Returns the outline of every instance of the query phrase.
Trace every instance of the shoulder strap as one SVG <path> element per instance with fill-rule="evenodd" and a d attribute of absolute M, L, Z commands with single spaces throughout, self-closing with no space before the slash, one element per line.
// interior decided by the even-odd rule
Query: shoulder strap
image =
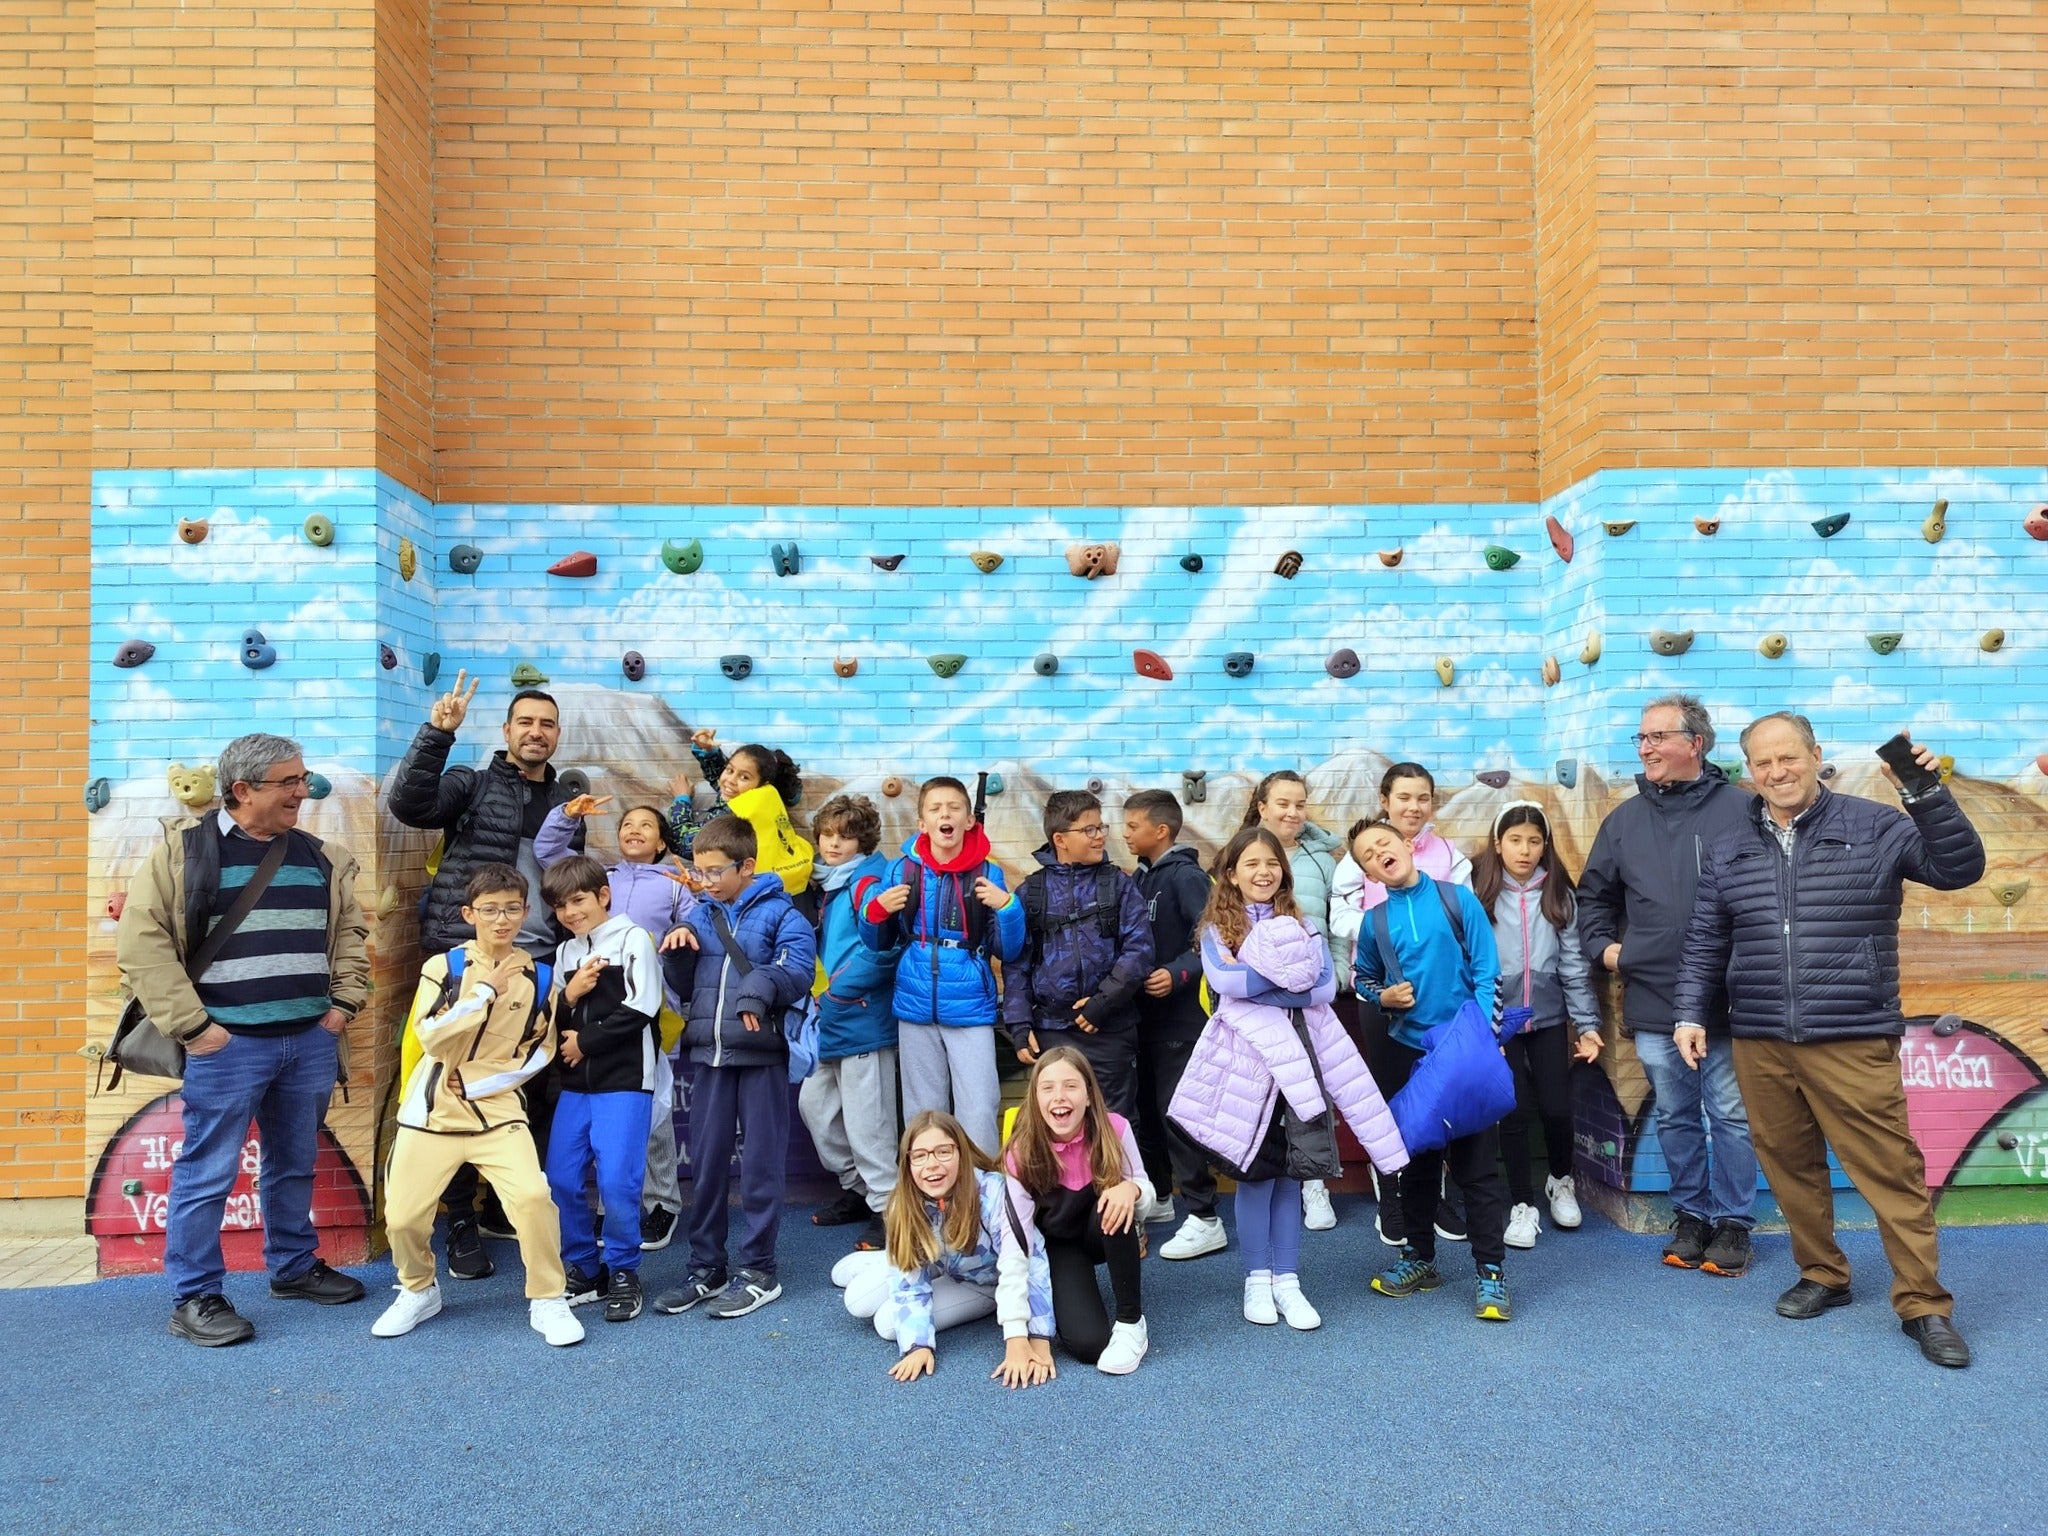
<path fill-rule="evenodd" d="M 1448 881 L 1433 880 L 1446 914 L 1450 927 L 1461 950 L 1469 954 L 1461 905 L 1455 889 Z"/>
<path fill-rule="evenodd" d="M 449 980 L 459 984 L 466 965 L 466 947 L 458 945 L 446 953 L 445 958 L 446 969 Z"/>
<path fill-rule="evenodd" d="M 1042 961 L 1048 907 L 1047 880 L 1042 868 L 1030 873 L 1017 889 L 1017 897 L 1024 906 L 1028 936 L 1034 966 Z"/>
<path fill-rule="evenodd" d="M 1098 911 L 1098 928 L 1101 935 L 1113 943 L 1118 938 L 1120 929 L 1120 893 L 1116 877 L 1122 872 L 1106 859 L 1097 868 L 1095 898 Z"/>
<path fill-rule="evenodd" d="M 290 833 L 285 831 L 273 838 L 256 868 L 228 910 L 210 929 L 187 963 L 188 974 L 195 979 L 211 965 L 229 939 L 251 912 L 285 860 Z"/>
<path fill-rule="evenodd" d="M 1398 960 L 1391 933 L 1388 903 L 1384 900 L 1373 909 L 1371 920 L 1375 944 L 1382 961 L 1382 988 L 1401 985 L 1406 979 Z"/>
<path fill-rule="evenodd" d="M 713 904 L 711 915 L 712 921 L 727 955 L 738 968 L 743 976 L 751 973 L 754 966 L 741 950 L 723 909 Z"/>

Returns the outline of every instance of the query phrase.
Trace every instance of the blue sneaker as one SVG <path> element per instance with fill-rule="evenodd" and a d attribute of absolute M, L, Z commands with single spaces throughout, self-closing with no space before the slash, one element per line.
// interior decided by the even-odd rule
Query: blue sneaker
<path fill-rule="evenodd" d="M 1509 1321 L 1512 1317 L 1512 1308 L 1501 1267 L 1497 1265 L 1479 1265 L 1475 1304 L 1475 1317 L 1481 1320 L 1496 1321 Z"/>
<path fill-rule="evenodd" d="M 1438 1288 L 1442 1283 L 1442 1277 L 1433 1260 L 1422 1259 L 1411 1246 L 1403 1246 L 1401 1259 L 1372 1279 L 1370 1288 L 1382 1294 L 1395 1297 L 1403 1297 Z"/>

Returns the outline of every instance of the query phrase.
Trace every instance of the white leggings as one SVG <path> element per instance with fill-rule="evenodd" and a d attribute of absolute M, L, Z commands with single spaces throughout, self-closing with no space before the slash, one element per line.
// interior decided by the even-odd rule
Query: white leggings
<path fill-rule="evenodd" d="M 840 1261 L 833 1271 L 834 1281 L 845 1285 L 845 1306 L 852 1316 L 871 1319 L 879 1336 L 894 1342 L 897 1337 L 895 1309 L 890 1303 L 893 1276 L 885 1253 L 862 1251 Z M 933 1281 L 931 1309 L 934 1333 L 992 1315 L 996 1309 L 994 1289 L 969 1284 L 942 1275 Z"/>

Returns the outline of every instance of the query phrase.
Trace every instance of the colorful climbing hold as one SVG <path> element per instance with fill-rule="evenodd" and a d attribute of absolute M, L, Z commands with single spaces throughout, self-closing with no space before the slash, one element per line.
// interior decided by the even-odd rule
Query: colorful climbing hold
<path fill-rule="evenodd" d="M 665 539 L 662 546 L 661 557 L 664 565 L 673 574 L 686 575 L 693 574 L 701 567 L 704 556 L 701 540 L 692 539 L 686 544 L 678 544 L 672 540 Z"/>
<path fill-rule="evenodd" d="M 2023 877 L 1992 888 L 1992 894 L 2001 906 L 2009 908 L 2015 906 L 2027 893 L 2030 888 L 2030 881 Z"/>
<path fill-rule="evenodd" d="M 105 910 L 108 917 L 118 922 L 125 910 L 127 902 L 127 892 L 117 890 L 109 896 L 105 906 Z"/>
<path fill-rule="evenodd" d="M 174 799 L 193 810 L 201 810 L 211 805 L 217 794 L 217 777 L 214 765 L 204 764 L 188 769 L 182 763 L 172 763 L 167 770 L 167 782 Z"/>
<path fill-rule="evenodd" d="M 904 782 L 901 778 L 894 776 L 888 776 L 881 781 L 880 788 L 881 792 L 885 798 L 898 798 L 903 792 L 905 787 Z"/>
<path fill-rule="evenodd" d="M 479 567 L 484 554 L 480 547 L 470 544 L 464 543 L 453 546 L 449 552 L 449 564 L 451 569 L 459 574 L 474 574 Z"/>
<path fill-rule="evenodd" d="M 402 580 L 409 583 L 414 577 L 417 567 L 417 550 L 410 538 L 400 537 L 398 544 L 397 560 L 399 570 Z"/>
<path fill-rule="evenodd" d="M 793 541 L 786 545 L 778 543 L 771 545 L 771 560 L 777 577 L 789 577 L 797 575 L 800 570 L 800 553 L 798 545 Z"/>
<path fill-rule="evenodd" d="M 991 551 L 979 550 L 971 553 L 969 559 L 983 575 L 991 574 L 1003 564 L 1005 556 Z"/>
<path fill-rule="evenodd" d="M 320 773 L 309 771 L 307 775 L 307 789 L 308 797 L 317 801 L 326 799 L 332 792 L 332 782 Z"/>
<path fill-rule="evenodd" d="M 127 669 L 141 666 L 154 656 L 156 649 L 155 644 L 145 641 L 132 640 L 121 643 L 114 656 L 112 664 L 118 668 Z"/>
<path fill-rule="evenodd" d="M 309 543 L 317 547 L 328 547 L 334 542 L 335 530 L 332 521 L 324 515 L 315 513 L 308 516 L 302 524 L 302 533 Z"/>
<path fill-rule="evenodd" d="M 2036 769 L 2045 776 L 2048 776 L 2048 751 L 2037 755 L 2035 762 Z"/>
<path fill-rule="evenodd" d="M 1324 670 L 1332 677 L 1340 680 L 1355 677 L 1361 669 L 1361 662 L 1355 650 L 1347 647 L 1335 651 L 1325 660 Z"/>
<path fill-rule="evenodd" d="M 886 572 L 893 572 L 899 568 L 906 556 L 901 553 L 888 555 L 870 555 L 869 558 L 872 565 Z"/>
<path fill-rule="evenodd" d="M 111 801 L 111 785 L 106 777 L 97 777 L 88 782 L 84 791 L 84 800 L 89 812 L 95 814 L 106 807 Z"/>
<path fill-rule="evenodd" d="M 1105 793 L 1107 786 L 1105 781 L 1099 777 L 1092 777 L 1085 781 L 1084 788 L 1090 794 L 1099 796 Z"/>
<path fill-rule="evenodd" d="M 515 687 L 521 688 L 536 687 L 546 684 L 550 678 L 535 665 L 528 662 L 520 662 L 514 666 L 511 675 L 511 680 Z"/>
<path fill-rule="evenodd" d="M 1507 770 L 1495 769 L 1476 771 L 1474 780 L 1483 786 L 1497 790 L 1504 789 L 1511 782 L 1512 774 Z"/>
<path fill-rule="evenodd" d="M 240 658 L 243 665 L 250 670 L 265 670 L 277 661 L 277 653 L 274 647 L 268 644 L 262 632 L 256 629 L 248 629 L 242 636 Z"/>
<path fill-rule="evenodd" d="M 2037 540 L 2048 541 L 2048 506 L 2038 506 L 2025 516 L 2022 523 L 2023 529 L 2033 538 Z"/>
<path fill-rule="evenodd" d="M 1937 758 L 1937 765 L 1939 773 L 1939 781 L 1945 785 L 1953 776 L 1955 767 L 1955 760 L 1952 754 L 1940 754 Z"/>
<path fill-rule="evenodd" d="M 377 918 L 381 921 L 390 919 L 398 911 L 401 901 L 401 894 L 396 884 L 388 884 L 380 891 L 375 910 Z"/>
<path fill-rule="evenodd" d="M 1716 764 L 1730 783 L 1736 783 L 1741 780 L 1746 765 L 1740 757 L 1718 760 Z"/>
<path fill-rule="evenodd" d="M 1452 659 L 1448 657 L 1439 657 L 1435 664 L 1434 669 L 1441 686 L 1448 688 L 1453 684 L 1455 677 L 1455 665 Z"/>
<path fill-rule="evenodd" d="M 1544 659 L 1541 669 L 1542 679 L 1546 687 L 1555 687 L 1561 679 L 1561 668 L 1555 657 L 1551 656 Z"/>
<path fill-rule="evenodd" d="M 1591 633 L 1581 649 L 1579 656 L 1581 663 L 1588 666 L 1594 665 L 1600 660 L 1603 649 L 1602 638 L 1599 631 Z"/>
<path fill-rule="evenodd" d="M 1772 632 L 1765 635 L 1758 644 L 1759 653 L 1769 659 L 1778 659 L 1785 655 L 1789 644 L 1788 637 L 1781 632 Z"/>
<path fill-rule="evenodd" d="M 928 664 L 933 672 L 941 678 L 949 679 L 957 675 L 963 668 L 967 659 L 964 653 L 936 653 L 927 657 Z"/>
<path fill-rule="evenodd" d="M 1852 515 L 1846 511 L 1837 511 L 1812 520 L 1810 525 L 1819 536 L 1824 539 L 1832 538 L 1848 525 Z"/>
<path fill-rule="evenodd" d="M 1626 535 L 1637 525 L 1635 520 L 1603 520 L 1603 527 L 1608 537 L 1620 537 Z"/>
<path fill-rule="evenodd" d="M 621 670 L 627 680 L 637 682 L 644 679 L 646 672 L 646 661 L 643 653 L 636 650 L 629 650 L 621 656 Z"/>
<path fill-rule="evenodd" d="M 1190 574 L 1200 573 L 1204 568 L 1204 560 L 1200 554 L 1192 552 L 1180 558 L 1179 564 L 1182 570 Z"/>
<path fill-rule="evenodd" d="M 1404 557 L 1404 551 L 1401 547 L 1389 550 L 1381 550 L 1377 552 L 1377 557 L 1383 567 L 1391 569 L 1399 567 Z"/>
<path fill-rule="evenodd" d="M 1250 675 L 1254 668 L 1255 662 L 1254 653 L 1238 651 L 1226 654 L 1223 665 L 1226 674 L 1233 678 L 1241 679 Z"/>
<path fill-rule="evenodd" d="M 1555 516 L 1547 516 L 1545 520 L 1546 530 L 1555 551 L 1563 562 L 1568 563 L 1572 561 L 1575 550 L 1575 540 L 1573 536 Z"/>
<path fill-rule="evenodd" d="M 858 673 L 859 663 L 857 658 L 835 657 L 832 666 L 834 675 L 842 679 L 854 677 Z"/>
<path fill-rule="evenodd" d="M 1573 759 L 1560 759 L 1555 763 L 1554 776 L 1560 785 L 1568 789 L 1575 788 L 1578 780 L 1578 761 Z"/>
<path fill-rule="evenodd" d="M 438 677 L 441 665 L 441 657 L 439 653 L 430 651 L 421 658 L 421 674 L 423 686 L 431 686 Z"/>
<path fill-rule="evenodd" d="M 753 668 L 753 657 L 744 653 L 734 653 L 721 656 L 718 663 L 720 672 L 730 681 L 740 681 L 749 677 Z"/>
<path fill-rule="evenodd" d="M 1945 498 L 1935 502 L 1932 510 L 1921 526 L 1924 540 L 1931 544 L 1939 543 L 1946 533 L 1946 514 L 1949 503 Z"/>
<path fill-rule="evenodd" d="M 1206 770 L 1184 770 L 1182 776 L 1182 801 L 1187 804 L 1199 804 L 1206 803 L 1207 795 Z"/>
<path fill-rule="evenodd" d="M 570 578 L 586 578 L 596 575 L 598 568 L 598 558 L 595 553 L 588 551 L 576 551 L 549 566 L 547 574 Z"/>
<path fill-rule="evenodd" d="M 1994 653 L 2002 649 L 2006 639 L 2005 632 L 1997 627 L 1984 632 L 1979 641 L 1980 649 L 1987 653 Z"/>
<path fill-rule="evenodd" d="M 1070 574 L 1080 578 L 1091 580 L 1115 574 L 1120 560 L 1120 546 L 1114 542 L 1074 543 L 1067 547 L 1066 556 Z"/>
<path fill-rule="evenodd" d="M 1303 558 L 1299 552 L 1290 550 L 1281 555 L 1275 567 L 1275 573 L 1285 579 L 1293 579 L 1303 567 Z"/>
<path fill-rule="evenodd" d="M 1133 663 L 1135 671 L 1140 675 L 1158 681 L 1171 681 L 1173 677 L 1172 669 L 1162 656 L 1151 650 L 1140 648 L 1133 651 Z"/>
<path fill-rule="evenodd" d="M 1504 546 L 1495 544 L 1486 546 L 1483 553 L 1485 562 L 1489 569 L 1498 572 L 1510 570 L 1519 563 L 1521 556 L 1515 551 Z"/>
<path fill-rule="evenodd" d="M 180 518 L 177 524 L 177 537 L 188 545 L 197 545 L 207 538 L 210 525 L 206 519 L 191 520 Z"/>
<path fill-rule="evenodd" d="M 379 659 L 381 668 L 385 670 L 394 670 L 398 664 L 398 658 L 392 647 L 387 643 L 379 643 Z"/>
<path fill-rule="evenodd" d="M 1060 670 L 1060 661 L 1054 653 L 1046 652 L 1036 656 L 1032 664 L 1034 672 L 1041 677 L 1051 677 Z"/>
<path fill-rule="evenodd" d="M 1890 655 L 1897 649 L 1903 638 L 1903 633 L 1898 631 L 1870 632 L 1865 638 L 1873 651 L 1880 655 Z"/>
<path fill-rule="evenodd" d="M 1708 518 L 1703 516 L 1694 518 L 1694 527 L 1701 536 L 1712 537 L 1718 534 L 1722 524 L 1722 520 L 1718 518 Z"/>
<path fill-rule="evenodd" d="M 986 774 L 983 786 L 985 793 L 990 797 L 1000 796 L 1004 791 L 1004 780 L 1000 772 L 991 772 Z"/>
<path fill-rule="evenodd" d="M 1696 634 L 1691 630 L 1673 632 L 1662 629 L 1653 629 L 1649 636 L 1651 647 L 1657 654 L 1665 656 L 1678 656 L 1684 654 L 1690 649 Z"/>

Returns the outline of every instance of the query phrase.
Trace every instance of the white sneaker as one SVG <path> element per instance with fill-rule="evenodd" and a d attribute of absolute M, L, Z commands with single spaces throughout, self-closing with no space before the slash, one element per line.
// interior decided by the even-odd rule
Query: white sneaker
<path fill-rule="evenodd" d="M 1307 1300 L 1301 1290 L 1298 1275 L 1288 1274 L 1275 1277 L 1271 1290 L 1272 1301 L 1279 1314 L 1292 1329 L 1307 1331 L 1320 1327 L 1322 1319 L 1319 1313 Z"/>
<path fill-rule="evenodd" d="M 1545 1189 L 1553 1221 L 1558 1228 L 1568 1230 L 1580 1227 L 1583 1219 L 1581 1209 L 1576 1199 L 1575 1182 L 1573 1176 L 1547 1178 Z"/>
<path fill-rule="evenodd" d="M 1190 1215 L 1176 1234 L 1162 1245 L 1159 1255 L 1166 1260 L 1183 1260 L 1197 1258 L 1227 1248 L 1227 1237 L 1224 1225 L 1219 1218 Z"/>
<path fill-rule="evenodd" d="M 442 1299 L 438 1284 L 431 1284 L 424 1290 L 415 1292 L 397 1286 L 398 1296 L 372 1325 L 371 1331 L 374 1337 L 393 1338 L 408 1334 L 420 1323 L 442 1311 Z"/>
<path fill-rule="evenodd" d="M 1171 1194 L 1163 1196 L 1157 1196 L 1142 1209 L 1141 1218 L 1143 1224 L 1158 1224 L 1171 1223 L 1177 1216 Z"/>
<path fill-rule="evenodd" d="M 1270 1271 L 1261 1270 L 1247 1275 L 1244 1285 L 1242 1313 L 1248 1322 L 1264 1326 L 1276 1325 L 1279 1320 L 1279 1314 L 1275 1302 L 1273 1280 Z"/>
<path fill-rule="evenodd" d="M 1148 1350 L 1147 1324 L 1142 1318 L 1134 1323 L 1114 1323 L 1109 1340 L 1097 1361 L 1097 1370 L 1110 1375 L 1128 1375 L 1134 1371 Z"/>
<path fill-rule="evenodd" d="M 1519 1249 L 1533 1249 L 1540 1230 L 1540 1221 L 1537 1209 L 1532 1205 L 1524 1203 L 1512 1207 L 1506 1226 L 1503 1241 L 1507 1246 Z"/>
<path fill-rule="evenodd" d="M 584 1341 L 585 1329 L 575 1316 L 568 1300 L 557 1297 L 531 1300 L 529 1306 L 530 1326 L 542 1335 L 548 1345 L 558 1347 L 570 1346 Z"/>
<path fill-rule="evenodd" d="M 1305 1229 L 1312 1231 L 1325 1231 L 1333 1229 L 1338 1223 L 1324 1180 L 1305 1181 L 1302 1187 L 1302 1199 Z"/>

